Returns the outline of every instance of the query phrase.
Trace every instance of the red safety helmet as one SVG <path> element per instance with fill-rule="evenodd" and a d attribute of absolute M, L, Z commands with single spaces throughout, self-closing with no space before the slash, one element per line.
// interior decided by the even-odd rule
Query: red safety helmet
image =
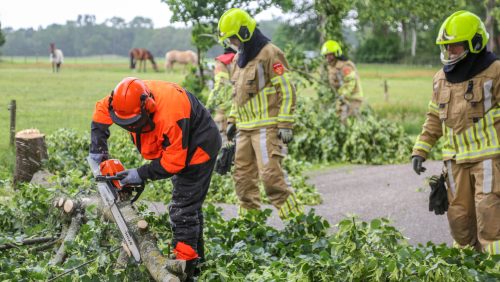
<path fill-rule="evenodd" d="M 113 122 L 129 131 L 139 133 L 144 133 L 143 130 L 148 124 L 151 127 L 146 130 L 150 131 L 154 129 L 154 124 L 152 123 L 150 115 L 155 112 L 156 108 L 155 102 L 150 90 L 142 80 L 134 77 L 126 77 L 114 89 L 110 96 L 109 103 L 109 110 L 111 118 Z"/>

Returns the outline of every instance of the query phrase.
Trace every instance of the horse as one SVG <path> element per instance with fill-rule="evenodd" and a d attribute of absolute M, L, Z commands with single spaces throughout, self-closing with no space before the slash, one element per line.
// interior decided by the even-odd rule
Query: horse
<path fill-rule="evenodd" d="M 155 61 L 153 56 L 150 51 L 144 48 L 134 48 L 129 51 L 130 61 L 130 69 L 135 69 L 136 63 L 138 59 L 139 61 L 139 71 L 141 70 L 141 66 L 142 64 L 143 72 L 146 72 L 146 60 L 150 60 L 155 71 L 158 72 L 158 69 Z"/>
<path fill-rule="evenodd" d="M 166 71 L 173 68 L 173 64 L 176 62 L 184 65 L 191 64 L 196 65 L 198 60 L 198 56 L 194 52 L 190 50 L 184 51 L 174 50 L 172 50 L 165 53 L 165 67 Z"/>
<path fill-rule="evenodd" d="M 59 72 L 59 71 L 64 59 L 63 53 L 60 49 L 56 49 L 54 43 L 50 43 L 50 60 L 52 64 L 53 73 L 54 72 Z"/>

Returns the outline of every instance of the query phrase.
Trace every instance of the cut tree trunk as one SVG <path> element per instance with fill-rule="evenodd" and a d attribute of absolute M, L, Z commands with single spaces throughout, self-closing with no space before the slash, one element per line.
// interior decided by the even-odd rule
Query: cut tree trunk
<path fill-rule="evenodd" d="M 15 136 L 16 154 L 16 161 L 14 175 L 14 184 L 21 182 L 29 182 L 33 176 L 40 168 L 43 160 L 48 158 L 47 148 L 45 141 L 45 135 L 41 133 L 38 129 L 27 129 L 17 133 Z"/>

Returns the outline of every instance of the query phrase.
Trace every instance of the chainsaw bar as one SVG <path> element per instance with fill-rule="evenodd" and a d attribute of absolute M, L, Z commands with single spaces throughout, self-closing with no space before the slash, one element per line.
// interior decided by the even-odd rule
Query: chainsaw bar
<path fill-rule="evenodd" d="M 112 188 L 107 180 L 115 180 L 113 179 L 103 179 L 100 171 L 99 164 L 97 163 L 88 156 L 87 160 L 94 176 L 98 182 L 97 181 L 98 190 L 103 201 L 106 206 L 110 208 L 111 212 L 118 227 L 127 246 L 131 252 L 136 262 L 140 263 L 141 258 L 138 246 L 134 238 L 128 229 L 128 228 L 122 214 L 116 204 L 116 195 L 112 192 L 114 188 Z M 107 182 L 102 182 L 104 180 Z"/>

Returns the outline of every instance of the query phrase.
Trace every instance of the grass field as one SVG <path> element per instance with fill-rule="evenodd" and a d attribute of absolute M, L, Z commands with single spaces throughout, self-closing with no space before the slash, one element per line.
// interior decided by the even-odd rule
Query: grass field
<path fill-rule="evenodd" d="M 72 128 L 82 132 L 88 131 L 95 102 L 109 93 L 124 76 L 136 76 L 143 79 L 162 79 L 179 83 L 184 79 L 180 68 L 171 73 L 153 72 L 148 62 L 148 72 L 142 73 L 129 71 L 127 58 L 97 56 L 86 58 L 66 58 L 61 73 L 53 74 L 47 58 L 23 57 L 4 57 L 0 64 L 0 153 L 0 165 L 9 165 L 12 155 L 9 145 L 9 113 L 7 109 L 11 100 L 16 100 L 17 106 L 16 130 L 31 128 L 37 128 L 48 134 L 59 128 Z M 366 99 L 371 107 L 383 116 L 402 124 L 410 135 L 419 133 L 431 92 L 432 77 L 438 68 L 394 65 L 367 65 L 361 64 L 358 66 Z M 385 102 L 383 80 L 387 80 L 389 88 L 389 99 Z M 164 62 L 158 60 L 158 64 L 161 70 Z M 306 92 L 313 91 L 309 88 Z"/>

